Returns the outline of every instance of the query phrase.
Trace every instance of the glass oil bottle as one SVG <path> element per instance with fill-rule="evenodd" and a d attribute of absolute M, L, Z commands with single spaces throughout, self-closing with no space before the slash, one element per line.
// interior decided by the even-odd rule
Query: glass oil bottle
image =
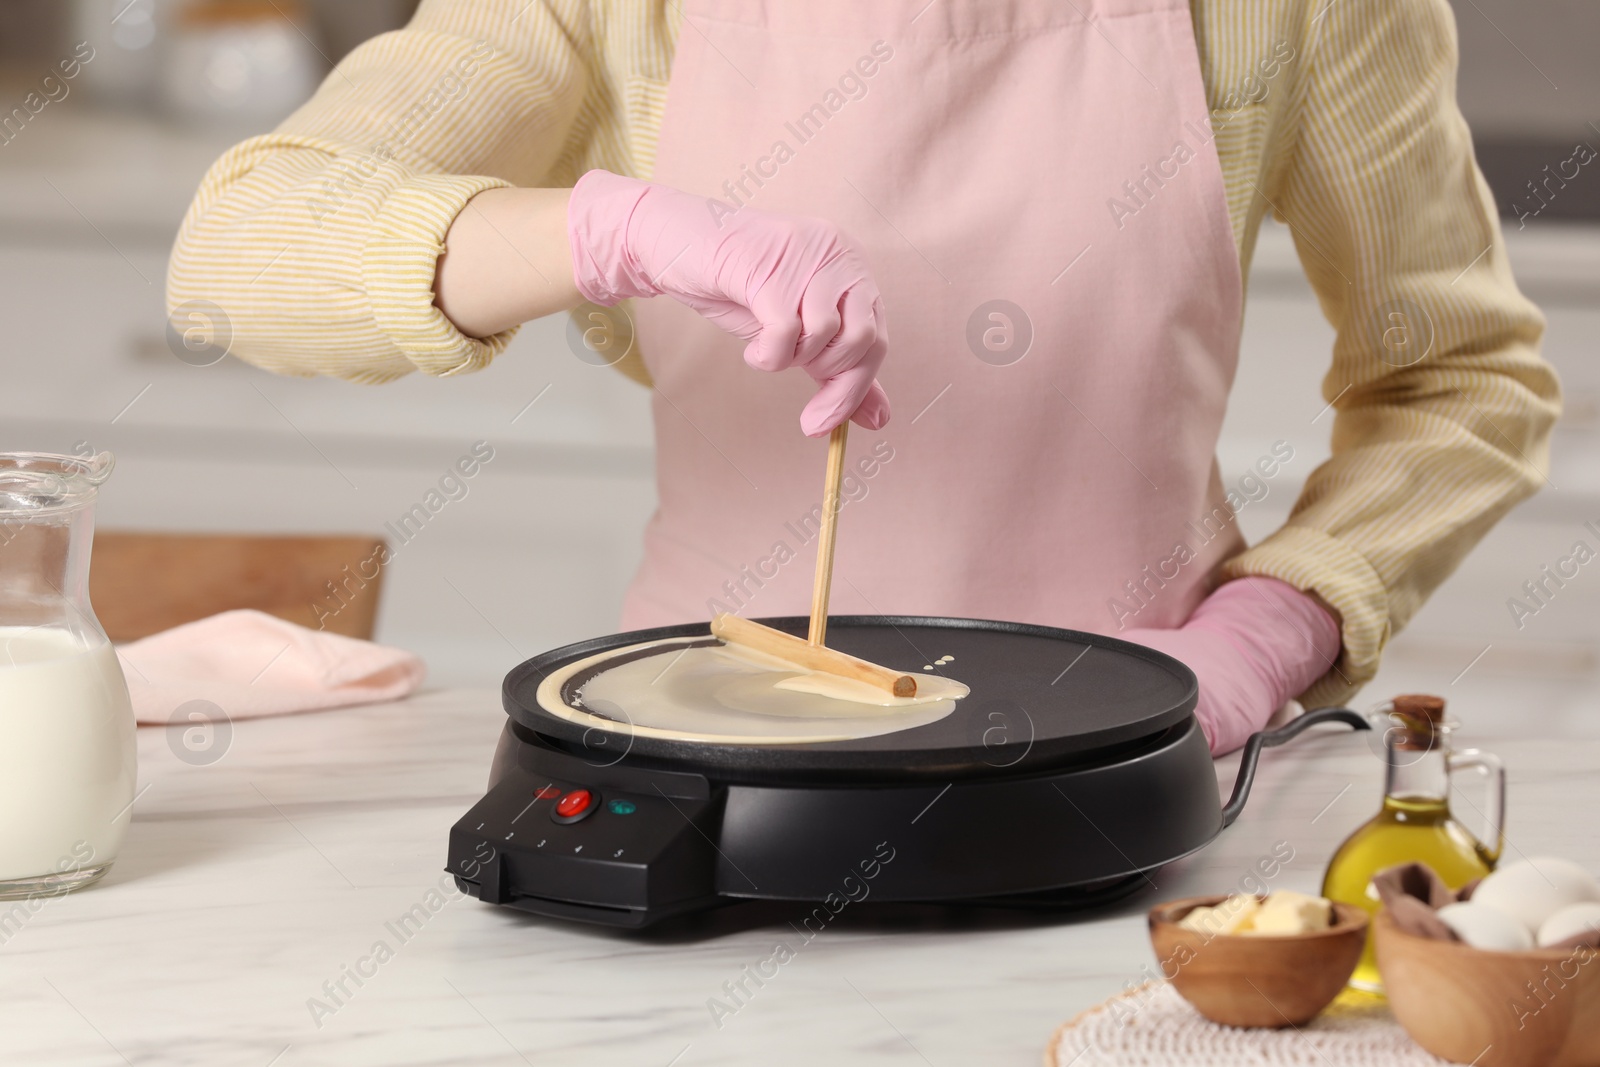
<path fill-rule="evenodd" d="M 1336 851 L 1326 872 L 1321 895 L 1377 912 L 1380 903 L 1369 882 L 1373 874 L 1389 867 L 1410 862 L 1427 863 L 1451 889 L 1491 872 L 1498 860 L 1503 844 L 1504 770 L 1498 758 L 1474 749 L 1452 752 L 1448 741 L 1455 724 L 1444 720 L 1445 700 L 1432 695 L 1405 695 L 1379 707 L 1371 716 L 1375 730 L 1381 731 L 1386 765 L 1385 793 L 1380 812 L 1350 835 Z M 1488 843 L 1477 838 L 1453 817 L 1450 806 L 1450 775 L 1461 770 L 1478 770 L 1488 781 L 1486 813 Z M 1351 987 L 1373 993 L 1383 992 L 1370 932 L 1368 942 L 1350 982 Z"/>

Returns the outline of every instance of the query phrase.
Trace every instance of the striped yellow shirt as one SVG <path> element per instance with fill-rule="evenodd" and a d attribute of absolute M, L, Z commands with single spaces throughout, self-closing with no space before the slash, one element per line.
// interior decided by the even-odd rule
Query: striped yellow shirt
<path fill-rule="evenodd" d="M 1536 351 L 1544 323 L 1511 278 L 1489 192 L 1474 164 L 1469 133 L 1455 103 L 1456 33 L 1447 0 L 1191 0 L 1198 45 L 1238 252 L 1246 274 L 1260 220 L 1268 210 L 1291 227 L 1306 272 L 1337 335 L 1323 396 L 1336 409 L 1332 458 L 1313 473 L 1286 526 L 1227 564 L 1225 576 L 1268 575 L 1317 593 L 1343 615 L 1342 661 L 1303 698 L 1309 702 L 1342 701 L 1375 673 L 1383 645 L 1496 520 L 1540 483 L 1560 396 L 1555 375 Z M 272 371 L 381 383 L 418 369 L 440 377 L 480 369 L 506 346 L 510 333 L 482 340 L 460 335 L 433 305 L 432 281 L 446 230 L 467 199 L 500 185 L 567 186 L 590 167 L 649 176 L 682 9 L 663 0 L 425 0 L 410 26 L 367 42 L 342 61 L 311 101 L 273 133 L 239 144 L 207 174 L 177 240 L 168 281 L 169 304 L 208 298 L 231 315 L 235 354 Z M 1409 366 L 1384 341 L 1393 314 L 1433 323 L 1432 350 Z"/>

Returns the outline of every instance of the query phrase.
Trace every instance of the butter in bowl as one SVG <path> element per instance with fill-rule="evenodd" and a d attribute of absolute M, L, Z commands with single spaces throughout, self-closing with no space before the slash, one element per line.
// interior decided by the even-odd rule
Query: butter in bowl
<path fill-rule="evenodd" d="M 1150 935 L 1162 972 L 1174 989 L 1206 1018 L 1223 1025 L 1250 1028 L 1279 1028 L 1308 1022 L 1336 998 L 1354 970 L 1365 943 L 1369 915 L 1359 907 L 1281 890 L 1260 897 L 1248 895 L 1194 897 L 1161 904 L 1149 912 Z"/>

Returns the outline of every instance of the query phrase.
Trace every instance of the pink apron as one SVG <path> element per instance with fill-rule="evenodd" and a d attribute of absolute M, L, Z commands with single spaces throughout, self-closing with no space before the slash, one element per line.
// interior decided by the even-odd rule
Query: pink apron
<path fill-rule="evenodd" d="M 1186 0 L 687 0 L 653 180 L 716 199 L 719 213 L 749 207 L 830 218 L 861 245 L 883 292 L 891 347 L 881 378 L 895 413 L 884 431 L 852 429 L 832 593 L 832 613 L 922 614 L 1042 623 L 1101 632 L 1181 624 L 1208 589 L 1217 564 L 1241 548 L 1213 457 L 1237 356 L 1242 287 Z M 797 414 L 814 387 L 800 371 L 769 375 L 746 367 L 739 342 L 668 297 L 638 306 L 639 345 L 653 376 L 659 507 L 647 530 L 644 560 L 626 598 L 623 625 L 632 628 L 704 619 L 720 609 L 757 617 L 808 612 L 826 443 L 800 434 Z"/>

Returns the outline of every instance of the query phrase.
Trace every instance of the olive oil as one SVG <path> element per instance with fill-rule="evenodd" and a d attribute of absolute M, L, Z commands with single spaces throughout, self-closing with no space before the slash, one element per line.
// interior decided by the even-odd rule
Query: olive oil
<path fill-rule="evenodd" d="M 1451 754 L 1447 742 L 1451 726 L 1443 721 L 1444 700 L 1434 697 L 1397 697 L 1387 710 L 1385 741 L 1387 777 L 1381 811 L 1347 838 L 1331 858 L 1322 887 L 1322 896 L 1376 912 L 1381 904 L 1369 881 L 1375 873 L 1399 864 L 1419 862 L 1429 865 L 1452 890 L 1491 871 L 1498 860 L 1503 809 L 1502 772 L 1494 757 L 1472 751 Z M 1450 771 L 1469 767 L 1489 774 L 1493 847 L 1481 842 L 1452 816 L 1448 800 Z M 1382 987 L 1370 937 L 1350 982 L 1351 987 L 1380 994 Z"/>
<path fill-rule="evenodd" d="M 1380 904 L 1369 882 L 1373 874 L 1391 866 L 1411 862 L 1427 863 L 1452 890 L 1491 871 L 1494 864 L 1483 845 L 1451 817 L 1448 802 L 1439 799 L 1386 796 L 1379 814 L 1352 834 L 1333 855 L 1320 893 L 1329 899 L 1358 905 L 1375 914 Z M 1350 984 L 1373 993 L 1382 990 L 1370 937 Z"/>

